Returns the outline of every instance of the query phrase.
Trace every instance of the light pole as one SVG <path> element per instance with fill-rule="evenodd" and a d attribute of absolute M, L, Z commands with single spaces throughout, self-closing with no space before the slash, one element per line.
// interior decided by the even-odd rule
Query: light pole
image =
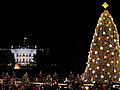
<path fill-rule="evenodd" d="M 25 45 L 25 40 L 28 38 L 24 37 L 24 47 Z"/>

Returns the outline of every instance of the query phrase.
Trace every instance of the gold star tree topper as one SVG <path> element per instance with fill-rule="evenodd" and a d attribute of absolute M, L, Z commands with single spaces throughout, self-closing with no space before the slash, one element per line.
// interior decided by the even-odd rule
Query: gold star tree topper
<path fill-rule="evenodd" d="M 105 2 L 102 6 L 106 9 L 109 5 Z"/>

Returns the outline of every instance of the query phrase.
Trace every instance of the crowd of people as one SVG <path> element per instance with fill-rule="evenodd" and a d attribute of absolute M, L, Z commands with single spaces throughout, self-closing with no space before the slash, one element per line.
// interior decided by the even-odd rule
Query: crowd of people
<path fill-rule="evenodd" d="M 95 86 L 85 86 L 85 85 L 82 81 L 78 73 L 77 75 L 76 76 L 75 78 L 73 74 L 72 72 L 72 70 L 69 74 L 67 78 L 63 78 L 63 79 L 64 80 L 60 81 L 56 72 L 55 71 L 53 75 L 52 76 L 49 72 L 48 75 L 44 76 L 40 70 L 40 72 L 38 76 L 33 83 L 33 81 L 32 82 L 27 72 L 24 74 L 20 81 L 22 82 L 18 83 L 17 84 L 16 75 L 14 71 L 13 72 L 11 77 L 8 73 L 7 71 L 5 75 L 3 71 L 0 78 L 4 81 L 2 82 L 1 82 L 0 86 L 1 90 L 86 90 L 84 89 L 89 90 L 120 90 L 120 87 L 119 86 L 113 87 L 114 86 L 109 84 L 105 84 L 99 83 L 93 85 Z M 58 84 L 61 82 L 63 84 Z M 38 83 L 34 83 L 35 82 L 40 82 Z"/>

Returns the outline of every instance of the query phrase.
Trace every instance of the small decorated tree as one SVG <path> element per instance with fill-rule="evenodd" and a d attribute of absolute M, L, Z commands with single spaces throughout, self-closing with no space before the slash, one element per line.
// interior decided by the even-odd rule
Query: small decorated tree
<path fill-rule="evenodd" d="M 24 73 L 22 80 L 22 84 L 27 85 L 28 88 L 30 84 L 27 72 L 26 73 L 25 75 Z"/>
<path fill-rule="evenodd" d="M 10 77 L 7 71 L 6 74 L 3 80 L 4 83 L 6 84 L 10 82 Z"/>

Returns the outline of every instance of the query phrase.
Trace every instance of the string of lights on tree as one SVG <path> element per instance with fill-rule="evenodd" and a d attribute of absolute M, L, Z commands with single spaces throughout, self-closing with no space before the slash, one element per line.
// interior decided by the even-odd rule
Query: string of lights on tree
<path fill-rule="evenodd" d="M 102 5 L 105 9 L 104 12 L 101 15 L 98 21 L 98 23 L 96 27 L 92 42 L 90 48 L 90 50 L 88 58 L 87 66 L 84 73 L 81 76 L 81 78 L 84 82 L 93 83 L 97 82 L 108 83 L 112 81 L 112 82 L 116 83 L 120 82 L 120 73 L 119 66 L 120 68 L 119 49 L 119 36 L 116 25 L 115 24 L 112 17 L 106 8 L 109 6 L 106 2 Z"/>

